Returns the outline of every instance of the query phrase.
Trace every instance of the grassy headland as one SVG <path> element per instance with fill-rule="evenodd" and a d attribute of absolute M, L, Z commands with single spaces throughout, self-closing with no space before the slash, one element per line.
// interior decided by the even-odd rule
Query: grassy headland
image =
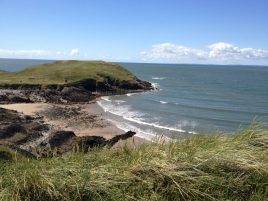
<path fill-rule="evenodd" d="M 128 81 L 131 80 L 135 80 L 136 78 L 132 73 L 120 66 L 121 65 L 100 61 L 74 61 L 60 61 L 50 64 L 44 64 L 28 68 L 20 72 L 13 73 L 0 71 L 0 84 L 43 84 L 47 85 L 56 84 L 62 84 L 71 83 L 79 81 L 86 79 L 93 79 L 97 81 L 102 81 L 106 77 L 111 77 L 111 78 L 119 81 L 124 80 Z"/>
<path fill-rule="evenodd" d="M 146 91 L 154 89 L 151 83 L 139 79 L 129 71 L 121 66 L 120 65 L 101 61 L 80 61 L 70 60 L 68 61 L 59 61 L 49 64 L 44 64 L 30 67 L 22 71 L 13 73 L 9 72 L 0 72 L 0 89 L 7 90 L 13 90 L 12 92 L 8 91 L 5 91 L 0 94 L 0 102 L 8 103 L 23 102 L 52 102 L 57 103 L 84 102 L 89 101 L 95 98 L 96 94 L 91 92 L 98 92 L 98 95 L 103 94 L 121 94 Z"/>
<path fill-rule="evenodd" d="M 0 200 L 117 200 L 225 200 L 267 200 L 268 196 L 268 129 L 256 125 L 252 125 L 232 136 L 222 135 L 197 136 L 185 140 L 174 142 L 144 145 L 135 149 L 130 149 L 126 147 L 115 149 L 96 149 L 86 154 L 80 153 L 72 153 L 68 155 L 37 160 L 21 158 L 13 154 L 13 160 L 0 161 L 1 165 L 0 172 Z"/>

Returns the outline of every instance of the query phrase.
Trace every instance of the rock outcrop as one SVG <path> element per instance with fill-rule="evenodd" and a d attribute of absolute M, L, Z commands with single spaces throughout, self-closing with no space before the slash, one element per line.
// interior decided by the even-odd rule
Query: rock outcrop
<path fill-rule="evenodd" d="M 68 152 L 73 151 L 78 151 L 87 152 L 91 149 L 95 147 L 105 147 L 103 146 L 111 147 L 119 141 L 121 140 L 125 140 L 135 135 L 135 132 L 130 131 L 125 133 L 121 135 L 118 135 L 108 140 L 102 137 L 98 136 L 86 136 L 80 137 L 76 136 L 73 131 L 66 131 L 58 130 L 52 126 L 44 123 L 41 117 L 33 117 L 21 114 L 15 111 L 0 108 L 0 145 L 5 146 L 20 153 L 25 156 L 30 157 L 47 157 L 57 155 L 61 155 Z M 3 152 L 1 156 L 3 158 L 7 158 L 10 156 Z"/>
<path fill-rule="evenodd" d="M 42 119 L 43 118 L 34 118 L 30 116 L 24 115 L 21 114 L 11 110 L 8 110 L 0 108 L 0 143 L 5 144 L 11 144 L 22 145 L 28 142 L 34 141 L 44 135 L 44 133 L 48 132 L 50 128 L 49 125 L 45 124 Z"/>
<path fill-rule="evenodd" d="M 45 85 L 11 84 L 5 84 L 0 85 L 0 104 L 15 103 L 47 102 L 48 103 L 81 103 L 90 101 L 94 99 L 98 96 L 109 93 L 110 94 L 122 94 L 134 92 L 140 92 L 154 89 L 151 84 L 151 83 L 137 79 L 136 80 L 124 81 L 113 80 L 113 79 L 109 77 L 105 77 L 103 81 L 97 81 L 93 79 L 88 79 L 73 83 L 69 84 L 55 85 Z"/>

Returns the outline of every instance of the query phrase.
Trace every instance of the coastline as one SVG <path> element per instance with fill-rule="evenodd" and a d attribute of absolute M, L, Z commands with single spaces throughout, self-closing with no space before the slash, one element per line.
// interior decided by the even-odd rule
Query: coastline
<path fill-rule="evenodd" d="M 136 93 L 154 89 L 151 83 L 139 79 L 128 70 L 117 64 L 100 61 L 84 61 L 68 60 L 66 61 L 59 61 L 49 64 L 43 64 L 14 73 L 5 72 L 1 73 L 0 90 L 0 107 L 2 118 L 0 124 L 1 135 L 0 138 L 0 143 L 20 149 L 26 150 L 37 157 L 56 153 L 60 155 L 72 150 L 84 151 L 88 152 L 91 148 L 100 147 L 132 146 L 134 147 L 145 142 L 145 140 L 133 136 L 137 133 L 130 129 L 124 128 L 117 126 L 103 116 L 104 111 L 96 102 L 98 98 L 107 94 L 113 95 Z M 55 78 L 55 72 L 63 72 L 56 76 Z M 73 74 L 77 75 L 69 77 Z"/>
<path fill-rule="evenodd" d="M 97 136 L 102 137 L 108 140 L 118 135 L 125 133 L 125 131 L 119 128 L 113 123 L 107 119 L 103 115 L 104 111 L 102 107 L 97 104 L 97 99 L 88 103 L 67 105 L 67 104 L 40 103 L 26 103 L 4 104 L 0 104 L 0 108 L 16 111 L 25 115 L 43 117 L 44 123 L 50 125 L 58 130 L 69 131 L 73 131 L 77 137 L 89 136 Z M 136 136 L 131 137 L 131 138 L 117 142 L 113 147 L 120 147 L 122 146 L 135 147 L 145 143 L 151 143 L 147 140 Z"/>

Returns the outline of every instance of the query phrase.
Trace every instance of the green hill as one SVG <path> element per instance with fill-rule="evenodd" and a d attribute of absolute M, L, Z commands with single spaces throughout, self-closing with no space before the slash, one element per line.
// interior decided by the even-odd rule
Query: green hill
<path fill-rule="evenodd" d="M 196 135 L 192 138 L 175 142 L 163 143 L 153 143 L 133 149 L 125 147 L 114 149 L 96 149 L 86 154 L 82 153 L 72 153 L 68 155 L 37 160 L 23 158 L 17 159 L 10 163 L 1 163 L 0 170 L 0 200 L 37 200 L 41 201 L 70 200 L 102 200 L 121 201 L 130 200 L 157 201 L 198 200 L 233 200 L 242 201 L 246 200 L 255 201 L 268 200 L 268 191 L 267 187 L 268 175 L 268 129 L 257 126 L 252 126 L 232 136 L 223 135 L 203 136 Z"/>
<path fill-rule="evenodd" d="M 12 73 L 0 71 L 0 84 L 43 84 L 47 85 L 54 84 L 62 84 L 75 82 L 80 81 L 86 79 L 93 79 L 97 81 L 102 81 L 105 77 L 109 77 L 115 80 L 121 81 L 123 80 L 127 81 L 136 80 L 136 77 L 129 71 L 120 66 L 121 65 L 100 61 L 58 61 L 51 64 L 45 64 L 34 66 L 20 72 Z"/>

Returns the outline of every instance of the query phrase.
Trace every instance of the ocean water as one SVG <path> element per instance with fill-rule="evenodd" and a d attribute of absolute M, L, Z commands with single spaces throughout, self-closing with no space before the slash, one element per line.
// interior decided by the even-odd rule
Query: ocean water
<path fill-rule="evenodd" d="M 252 66 L 224 66 L 202 65 L 193 65 L 147 64 L 121 63 L 123 66 L 131 71 L 141 79 L 149 81 L 159 88 L 159 90 L 138 94 L 130 94 L 119 96 L 104 97 L 99 101 L 99 105 L 104 108 L 106 117 L 108 118 L 121 128 L 127 130 L 135 130 L 139 136 L 149 139 L 157 135 L 165 135 L 169 137 L 179 137 L 187 135 L 187 133 L 193 134 L 204 133 L 214 133 L 219 131 L 232 132 L 242 128 L 255 120 L 264 123 L 268 122 L 268 67 Z"/>
<path fill-rule="evenodd" d="M 51 60 L 42 60 L 24 59 L 8 59 L 0 58 L 0 70 L 8 71 L 10 72 L 14 72 L 22 70 L 28 67 L 37 65 L 47 63 L 51 63 L 55 61 Z"/>
<path fill-rule="evenodd" d="M 216 131 L 222 131 L 233 132 L 249 124 L 254 120 L 266 123 L 268 122 L 268 67 L 252 66 L 224 66 L 202 65 L 148 64 L 126 63 L 120 63 L 141 79 L 146 80 L 154 84 L 160 90 L 156 90 L 143 93 L 104 97 L 97 103 L 104 109 L 104 116 L 121 128 L 125 130 L 132 130 L 136 131 L 138 136 L 148 139 L 151 139 L 159 135 L 164 135 L 168 137 L 182 137 L 186 135 L 205 133 L 213 133 Z M 0 59 L 0 70 L 17 71 L 36 64 L 53 62 L 44 60 L 20 60 Z"/>

